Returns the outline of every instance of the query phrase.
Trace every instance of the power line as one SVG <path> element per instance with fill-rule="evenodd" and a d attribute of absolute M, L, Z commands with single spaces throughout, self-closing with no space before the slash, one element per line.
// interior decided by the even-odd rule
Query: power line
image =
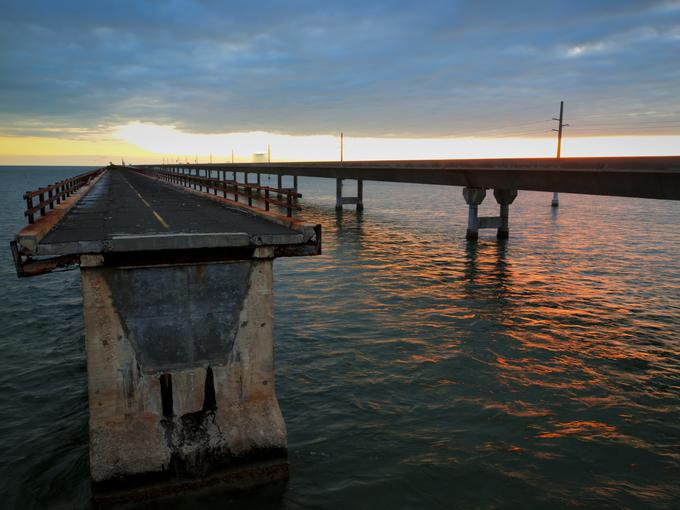
<path fill-rule="evenodd" d="M 602 129 L 606 129 L 616 131 L 620 130 L 655 131 L 665 129 L 671 129 L 680 127 L 680 123 L 674 125 L 650 126 L 593 126 L 583 125 L 573 126 L 572 129 L 576 129 L 578 131 L 590 131 Z"/>
<path fill-rule="evenodd" d="M 519 124 L 512 124 L 498 127 L 494 128 L 470 131 L 465 131 L 465 135 L 474 134 L 479 134 L 496 132 L 506 130 L 504 129 L 512 128 L 528 126 L 542 123 L 551 122 L 548 120 L 540 120 Z"/>

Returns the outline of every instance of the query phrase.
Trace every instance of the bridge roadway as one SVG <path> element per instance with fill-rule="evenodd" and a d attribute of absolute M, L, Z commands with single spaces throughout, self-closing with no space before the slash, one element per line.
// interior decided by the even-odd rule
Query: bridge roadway
<path fill-rule="evenodd" d="M 83 263 L 82 256 L 98 255 L 107 259 L 107 264 L 156 264 L 195 261 L 206 262 L 267 255 L 271 257 L 313 255 L 320 253 L 320 226 L 254 208 L 203 192 L 173 185 L 125 167 L 110 166 L 77 192 L 66 197 L 51 210 L 46 204 L 42 216 L 19 231 L 11 245 L 18 276 L 33 276 L 64 267 Z"/>
<path fill-rule="evenodd" d="M 575 158 L 527 158 L 369 161 L 321 162 L 295 162 L 208 164 L 139 165 L 141 167 L 194 169 L 205 171 L 233 171 L 266 174 L 299 176 L 461 186 L 470 188 L 538 191 L 680 200 L 680 156 L 658 157 L 597 157 Z"/>
<path fill-rule="evenodd" d="M 252 244 L 292 244 L 301 242 L 302 237 L 300 232 L 258 216 L 253 215 L 200 195 L 186 191 L 128 169 L 114 168 L 107 171 L 85 196 L 41 239 L 34 253 L 40 255 L 59 255 L 113 251 L 118 247 L 130 245 L 142 250 L 163 249 L 205 248 L 231 246 L 246 246 Z"/>

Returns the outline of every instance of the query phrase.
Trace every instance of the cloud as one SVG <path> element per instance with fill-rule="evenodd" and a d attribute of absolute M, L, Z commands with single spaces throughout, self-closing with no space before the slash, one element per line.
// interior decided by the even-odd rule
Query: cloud
<path fill-rule="evenodd" d="M 287 2 L 225 2 L 209 0 L 125 0 L 104 2 L 28 0 L 4 6 L 0 29 L 0 125 L 16 129 L 38 125 L 101 129 L 139 120 L 200 132 L 218 132 L 263 130 L 294 134 L 333 133 L 342 130 L 360 135 L 437 136 L 496 129 L 499 123 L 509 126 L 503 133 L 511 133 L 517 124 L 553 117 L 560 99 L 566 99 L 568 116 L 584 119 L 601 118 L 614 123 L 646 110 L 680 112 L 676 91 L 680 88 L 678 35 L 680 15 L 676 2 L 603 1 L 541 2 L 394 1 L 325 3 L 295 0 Z"/>

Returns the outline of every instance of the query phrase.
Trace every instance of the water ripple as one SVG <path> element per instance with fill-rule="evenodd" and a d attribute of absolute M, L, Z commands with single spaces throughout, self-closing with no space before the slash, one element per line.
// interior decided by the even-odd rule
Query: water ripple
<path fill-rule="evenodd" d="M 319 257 L 277 260 L 275 264 L 277 391 L 289 430 L 290 482 L 251 493 L 186 497 L 154 508 L 213 508 L 220 505 L 266 508 L 415 508 L 580 507 L 673 508 L 680 499 L 680 278 L 677 263 L 680 258 L 680 203 L 657 201 L 562 195 L 559 211 L 551 210 L 549 194 L 521 193 L 511 208 L 511 239 L 500 243 L 487 231 L 476 244 L 465 242 L 466 208 L 458 188 L 365 183 L 366 212 L 334 213 L 332 181 L 301 179 L 305 217 L 324 224 L 324 254 Z M 14 276 L 8 251 L 0 251 L 2 284 L 7 291 L 3 307 L 2 370 L 0 374 L 0 447 L 4 453 L 0 481 L 6 508 L 70 508 L 87 506 L 87 398 L 78 273 L 65 273 L 19 281 Z M 0 171 L 3 181 L 0 219 L 6 242 L 20 225 L 21 191 L 78 171 L 67 169 L 23 171 Z M 496 214 L 493 198 L 481 205 L 481 215 Z"/>

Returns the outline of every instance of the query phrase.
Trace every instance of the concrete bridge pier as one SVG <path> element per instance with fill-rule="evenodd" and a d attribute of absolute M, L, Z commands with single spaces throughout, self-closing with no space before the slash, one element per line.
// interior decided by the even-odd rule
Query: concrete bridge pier
<path fill-rule="evenodd" d="M 551 207 L 558 207 L 559 205 L 559 196 L 558 192 L 553 192 L 553 196 L 551 202 Z"/>
<path fill-rule="evenodd" d="M 343 182 L 345 179 L 338 178 L 336 181 L 336 210 L 342 210 L 344 204 L 356 204 L 356 210 L 361 212 L 364 208 L 363 203 L 363 179 L 357 179 L 357 193 L 356 197 L 349 197 L 343 196 Z"/>
<path fill-rule="evenodd" d="M 277 177 L 277 189 L 281 190 L 292 191 L 296 193 L 298 192 L 298 175 L 292 175 L 292 187 L 283 187 L 285 175 L 279 174 Z M 283 196 L 280 193 L 276 195 L 280 198 Z M 294 200 L 297 200 L 297 197 L 294 197 Z"/>
<path fill-rule="evenodd" d="M 498 239 L 507 239 L 509 236 L 509 207 L 517 196 L 517 190 L 503 189 L 494 189 L 494 196 L 497 202 L 500 206 L 500 212 L 499 216 L 487 217 L 478 217 L 478 207 L 483 201 L 486 195 L 486 190 L 482 188 L 475 188 L 467 187 L 462 190 L 464 198 L 469 207 L 468 218 L 468 225 L 465 237 L 469 240 L 474 240 L 478 239 L 478 232 L 480 228 L 496 228 Z"/>
<path fill-rule="evenodd" d="M 272 247 L 260 247 L 246 259 L 216 262 L 145 265 L 129 261 L 110 266 L 101 255 L 81 255 L 81 270 L 90 408 L 90 464 L 95 500 L 105 503 L 126 499 L 171 494 L 175 491 L 221 484 L 230 487 L 244 487 L 287 477 L 287 431 L 275 394 L 273 355 Z"/>

